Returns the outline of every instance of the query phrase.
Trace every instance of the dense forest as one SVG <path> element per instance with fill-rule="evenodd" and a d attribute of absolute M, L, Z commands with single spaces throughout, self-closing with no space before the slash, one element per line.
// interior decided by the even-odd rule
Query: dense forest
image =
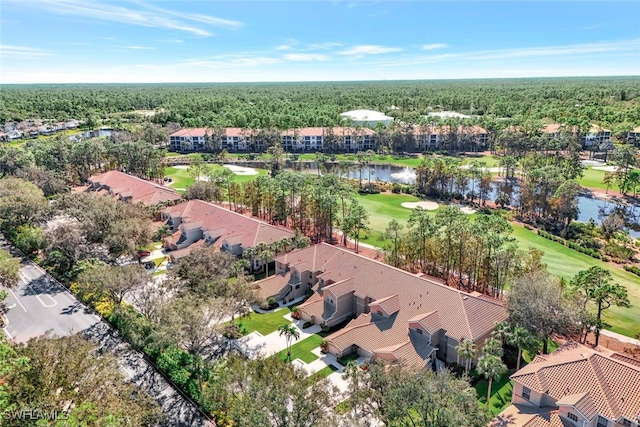
<path fill-rule="evenodd" d="M 99 119 L 115 127 L 130 120 L 144 120 L 143 116 L 129 113 L 136 110 L 151 110 L 156 114 L 150 119 L 159 124 L 173 122 L 185 127 L 206 126 L 210 127 L 277 128 L 285 129 L 306 126 L 333 126 L 342 124 L 339 114 L 348 110 L 362 108 L 383 111 L 405 122 L 410 122 L 431 111 L 451 110 L 488 120 L 510 118 L 516 121 L 545 120 L 569 124 L 594 123 L 612 128 L 614 133 L 626 131 L 640 124 L 640 80 L 636 77 L 572 78 L 425 81 L 219 84 L 79 85 L 0 85 L 0 123 L 36 118 L 48 120 L 81 119 L 91 123 Z"/>

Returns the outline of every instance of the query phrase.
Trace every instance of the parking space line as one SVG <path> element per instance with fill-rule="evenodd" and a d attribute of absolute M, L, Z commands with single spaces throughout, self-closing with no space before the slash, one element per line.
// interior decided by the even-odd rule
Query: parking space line
<path fill-rule="evenodd" d="M 16 295 L 13 291 L 14 290 L 9 289 L 9 291 L 13 296 L 16 300 L 18 304 L 22 307 L 25 312 L 27 312 L 26 308 L 25 308 Z"/>

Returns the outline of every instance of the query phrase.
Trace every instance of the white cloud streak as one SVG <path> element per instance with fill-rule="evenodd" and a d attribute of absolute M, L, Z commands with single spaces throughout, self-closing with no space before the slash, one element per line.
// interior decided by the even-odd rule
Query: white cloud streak
<path fill-rule="evenodd" d="M 28 47 L 21 46 L 7 45 L 0 45 L 0 57 L 6 58 L 25 59 L 36 59 L 49 56 L 52 56 L 52 53 L 40 49 Z"/>
<path fill-rule="evenodd" d="M 422 46 L 421 49 L 424 50 L 430 50 L 443 49 L 449 47 L 449 45 L 444 43 L 435 43 L 431 44 L 427 44 Z"/>
<path fill-rule="evenodd" d="M 127 46 L 122 46 L 120 47 L 124 49 L 135 50 L 153 50 L 157 49 L 155 47 L 143 46 L 134 45 L 131 45 Z"/>
<path fill-rule="evenodd" d="M 296 62 L 315 61 L 325 61 L 329 60 L 329 56 L 321 54 L 305 53 L 293 53 L 284 55 L 284 59 L 288 61 Z"/>
<path fill-rule="evenodd" d="M 37 7 L 56 14 L 76 16 L 91 19 L 121 23 L 146 27 L 161 28 L 185 32 L 198 36 L 206 37 L 214 35 L 208 30 L 197 24 L 235 29 L 242 26 L 242 22 L 204 15 L 179 12 L 161 8 L 141 2 L 136 3 L 141 9 L 134 9 L 95 1 L 65 0 L 41 0 L 28 3 L 33 7 Z M 17 0 L 5 0 L 15 2 Z"/>
<path fill-rule="evenodd" d="M 399 52 L 403 50 L 402 48 L 381 46 L 379 45 L 358 45 L 338 52 L 338 54 L 343 55 L 372 55 L 383 54 L 388 53 Z"/>

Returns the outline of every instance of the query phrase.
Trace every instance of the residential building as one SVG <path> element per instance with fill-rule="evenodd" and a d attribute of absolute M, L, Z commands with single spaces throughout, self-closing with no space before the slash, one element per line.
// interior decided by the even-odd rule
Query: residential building
<path fill-rule="evenodd" d="M 640 146 L 640 127 L 636 127 L 627 134 L 627 141 L 637 147 Z"/>
<path fill-rule="evenodd" d="M 453 147 L 464 147 L 473 151 L 484 150 L 488 145 L 488 131 L 479 126 L 459 125 L 454 128 L 444 125 L 440 126 L 436 125 L 422 126 L 414 127 L 413 132 L 413 137 L 415 141 L 415 145 L 418 151 L 428 151 L 441 150 L 447 148 L 449 144 Z"/>
<path fill-rule="evenodd" d="M 170 143 L 169 147 L 170 151 L 175 151 L 179 152 L 188 151 L 202 151 L 205 147 L 205 136 L 208 130 L 204 128 L 185 128 L 171 134 L 170 137 Z"/>
<path fill-rule="evenodd" d="M 581 141 L 582 145 L 586 148 L 591 147 L 598 147 L 604 144 L 611 144 L 611 131 L 600 127 L 596 125 L 593 125 L 588 132 L 581 136 Z"/>
<path fill-rule="evenodd" d="M 496 323 L 507 319 L 507 311 L 499 301 L 477 293 L 471 294 L 446 286 L 438 279 L 418 276 L 326 243 L 322 243 L 276 257 L 276 275 L 255 284 L 264 298 L 274 297 L 288 302 L 311 292 L 309 299 L 298 307 L 301 318 L 322 326 L 341 328 L 326 338 L 326 350 L 338 357 L 353 353 L 367 357 L 376 356 L 389 361 L 424 367 L 438 358 L 448 363 L 461 362 L 455 349 L 463 339 L 471 339 L 479 348 L 490 335 Z"/>
<path fill-rule="evenodd" d="M 351 121 L 354 126 L 366 126 L 374 128 L 379 123 L 385 126 L 387 126 L 394 120 L 393 117 L 388 116 L 381 112 L 370 110 L 366 110 L 363 109 L 359 110 L 354 110 L 345 112 L 340 114 L 341 117 Z"/>
<path fill-rule="evenodd" d="M 288 229 L 272 225 L 267 223 L 201 200 L 192 200 L 165 208 L 161 213 L 162 219 L 170 229 L 172 235 L 164 239 L 164 245 L 168 250 L 173 263 L 189 254 L 193 248 L 203 245 L 209 246 L 213 245 L 222 250 L 240 257 L 248 247 L 255 247 L 262 243 L 269 245 L 286 238 L 291 239 L 295 238 L 295 233 Z M 257 269 L 263 264 L 257 259 L 253 259 L 251 268 Z"/>
<path fill-rule="evenodd" d="M 89 191 L 114 195 L 120 200 L 127 201 L 134 203 L 141 203 L 146 206 L 157 205 L 182 199 L 180 195 L 172 189 L 116 170 L 113 170 L 88 178 L 84 191 Z"/>
<path fill-rule="evenodd" d="M 631 426 L 637 427 L 640 423 L 640 362 L 602 347 L 592 348 L 573 342 L 568 342 L 551 354 L 538 356 L 529 364 L 512 375 L 513 383 L 512 404 L 492 422 L 492 426 L 510 425 L 516 425 L 529 427 L 564 426 L 596 427 Z"/>

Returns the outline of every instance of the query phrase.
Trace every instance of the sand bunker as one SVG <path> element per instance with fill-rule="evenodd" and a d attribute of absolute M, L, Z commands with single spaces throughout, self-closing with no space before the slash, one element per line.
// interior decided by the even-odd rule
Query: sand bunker
<path fill-rule="evenodd" d="M 422 209 L 429 210 L 435 210 L 439 207 L 438 203 L 431 201 L 422 201 L 418 202 L 404 202 L 400 205 L 405 208 L 414 209 L 420 206 Z"/>
<path fill-rule="evenodd" d="M 249 167 L 238 166 L 236 165 L 226 164 L 222 166 L 226 168 L 227 168 L 234 172 L 237 175 L 258 175 L 259 173 L 256 169 Z"/>
<path fill-rule="evenodd" d="M 460 210 L 464 213 L 467 214 L 471 214 L 476 213 L 476 210 L 467 206 L 460 206 Z"/>
<path fill-rule="evenodd" d="M 608 172 L 615 172 L 619 169 L 618 168 L 617 166 L 595 166 L 591 168 L 595 170 L 600 170 Z"/>

